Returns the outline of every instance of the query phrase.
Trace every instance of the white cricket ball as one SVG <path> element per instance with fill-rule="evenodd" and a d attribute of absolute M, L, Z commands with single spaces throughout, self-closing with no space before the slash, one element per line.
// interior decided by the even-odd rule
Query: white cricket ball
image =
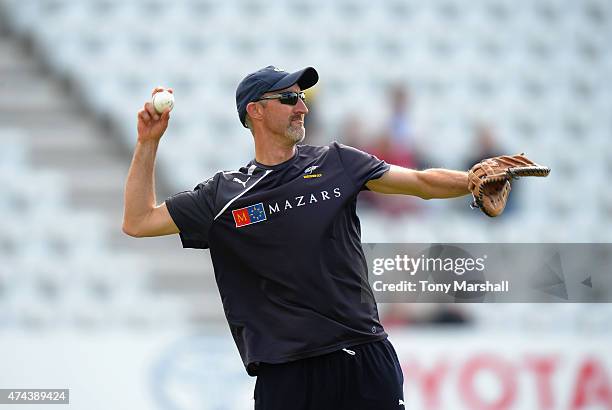
<path fill-rule="evenodd" d="M 155 109 L 158 114 L 162 114 L 165 109 L 168 108 L 172 110 L 174 106 L 174 95 L 167 91 L 161 91 L 154 94 L 152 98 L 152 103 Z"/>

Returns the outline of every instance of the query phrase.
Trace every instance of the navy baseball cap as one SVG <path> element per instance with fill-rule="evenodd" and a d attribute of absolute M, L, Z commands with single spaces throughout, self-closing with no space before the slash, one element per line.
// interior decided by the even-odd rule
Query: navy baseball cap
<path fill-rule="evenodd" d="M 248 74 L 239 84 L 236 91 L 236 104 L 240 120 L 244 127 L 248 127 L 245 122 L 246 114 L 246 108 L 248 104 L 262 97 L 264 93 L 274 91 L 281 90 L 292 86 L 297 83 L 303 91 L 316 84 L 318 80 L 318 72 L 312 67 L 308 67 L 293 73 L 289 73 L 273 66 L 268 66 L 253 73 Z"/>

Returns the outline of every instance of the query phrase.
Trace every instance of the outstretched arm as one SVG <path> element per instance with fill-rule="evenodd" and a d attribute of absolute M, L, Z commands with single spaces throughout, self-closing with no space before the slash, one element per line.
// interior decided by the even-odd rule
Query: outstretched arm
<path fill-rule="evenodd" d="M 154 167 L 156 154 L 159 142 L 168 125 L 169 115 L 169 108 L 160 115 L 156 113 L 151 103 L 147 102 L 143 108 L 138 114 L 138 138 L 134 154 L 125 184 L 123 230 L 127 234 L 135 237 L 158 236 L 179 233 L 178 229 L 167 209 L 165 203 L 156 206 L 154 175 Z M 163 89 L 156 88 L 153 94 Z"/>
<path fill-rule="evenodd" d="M 371 191 L 388 194 L 401 194 L 417 196 L 424 199 L 449 198 L 459 197 L 469 194 L 467 172 L 442 169 L 428 169 L 423 171 L 419 171 L 401 167 L 399 166 L 391 165 L 391 168 L 381 177 L 377 179 L 368 181 L 366 185 Z"/>

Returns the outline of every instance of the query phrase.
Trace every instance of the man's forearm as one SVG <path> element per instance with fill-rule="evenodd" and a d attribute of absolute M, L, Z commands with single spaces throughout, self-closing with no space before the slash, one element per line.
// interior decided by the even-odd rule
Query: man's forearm
<path fill-rule="evenodd" d="M 469 194 L 468 185 L 468 173 L 463 171 L 459 171 L 444 169 L 429 169 L 418 172 L 418 176 L 423 182 L 423 186 L 427 187 L 424 191 L 426 198 L 451 198 L 458 197 Z"/>
<path fill-rule="evenodd" d="M 124 202 L 124 218 L 123 222 L 124 230 L 132 226 L 137 226 L 138 222 L 145 218 L 156 205 L 154 174 L 154 168 L 157 149 L 159 144 L 159 140 L 148 140 L 141 142 L 137 142 L 125 185 Z"/>
<path fill-rule="evenodd" d="M 430 169 L 423 171 L 418 171 L 393 165 L 392 164 L 390 170 L 379 179 L 371 180 L 367 183 L 367 187 L 371 190 L 379 193 L 412 195 L 420 197 L 424 199 L 445 198 L 452 198 L 462 196 L 468 194 L 468 181 L 467 172 L 457 171 L 445 169 Z"/>

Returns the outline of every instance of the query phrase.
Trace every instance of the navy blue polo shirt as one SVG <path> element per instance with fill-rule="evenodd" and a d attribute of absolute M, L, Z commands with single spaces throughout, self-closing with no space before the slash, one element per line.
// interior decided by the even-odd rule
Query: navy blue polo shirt
<path fill-rule="evenodd" d="M 336 143 L 324 147 L 298 146 L 294 157 L 279 165 L 267 166 L 253 161 L 236 171 L 219 172 L 190 191 L 181 192 L 167 199 L 166 204 L 170 214 L 179 229 L 183 248 L 210 248 L 216 280 L 230 329 L 248 373 L 256 376 L 258 363 L 281 363 L 324 354 L 349 346 L 383 339 L 387 337 L 380 323 L 375 301 L 367 279 L 367 266 L 361 244 L 360 222 L 356 213 L 356 197 L 369 180 L 381 177 L 389 168 L 388 164 L 365 152 Z"/>

